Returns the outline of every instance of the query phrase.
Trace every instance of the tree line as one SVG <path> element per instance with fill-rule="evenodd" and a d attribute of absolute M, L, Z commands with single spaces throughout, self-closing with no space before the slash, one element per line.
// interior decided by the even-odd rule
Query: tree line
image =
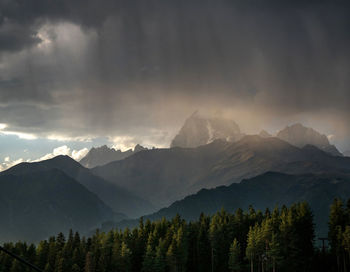
<path fill-rule="evenodd" d="M 133 229 L 113 230 L 107 233 L 98 231 L 89 238 L 83 237 L 77 232 L 70 231 L 66 238 L 62 233 L 41 242 L 37 245 L 21 242 L 4 244 L 4 248 L 18 255 L 47 272 L 157 272 L 238 272 L 249 271 L 254 272 L 283 271 L 287 272 L 334 271 L 350 271 L 350 204 L 344 207 L 342 202 L 337 199 L 333 204 L 330 211 L 329 234 L 331 249 L 326 251 L 319 250 L 315 245 L 315 235 L 312 211 L 307 203 L 298 203 L 289 207 L 283 206 L 273 210 L 257 211 L 251 206 L 245 213 L 242 209 L 238 209 L 233 213 L 228 213 L 223 209 L 212 216 L 201 214 L 198 220 L 193 222 L 187 222 L 178 215 L 171 220 L 164 219 L 155 222 L 145 221 L 141 218 L 138 227 Z M 31 270 L 4 253 L 0 253 L 0 272 L 26 272 Z"/>

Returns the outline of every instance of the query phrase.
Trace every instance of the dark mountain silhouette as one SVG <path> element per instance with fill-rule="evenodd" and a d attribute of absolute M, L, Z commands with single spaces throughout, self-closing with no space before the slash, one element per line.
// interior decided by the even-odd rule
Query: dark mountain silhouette
<path fill-rule="evenodd" d="M 299 123 L 289 126 L 278 132 L 277 137 L 294 145 L 298 147 L 303 147 L 306 145 L 312 145 L 317 147 L 321 149 L 326 152 L 336 156 L 342 156 L 342 153 L 339 152 L 335 146 L 330 144 L 327 136 L 320 133 L 311 128 L 306 127 Z"/>
<path fill-rule="evenodd" d="M 194 193 L 203 188 L 212 188 L 222 185 L 228 185 L 235 182 L 239 182 L 243 179 L 253 177 L 269 171 L 275 171 L 295 174 L 312 173 L 323 173 L 332 172 L 345 175 L 349 173 L 350 167 L 350 158 L 333 156 L 313 146 L 308 145 L 303 148 L 297 147 L 275 137 L 263 138 L 259 136 L 244 136 L 241 140 L 233 143 L 217 140 L 209 144 L 195 148 L 178 148 L 150 150 L 136 154 L 121 161 L 113 162 L 104 166 L 92 169 L 93 173 L 134 192 L 138 195 L 151 201 L 158 207 L 166 206 L 177 200 Z"/>
<path fill-rule="evenodd" d="M 197 219 L 202 212 L 206 214 L 213 214 L 223 208 L 228 211 L 232 212 L 239 208 L 246 210 L 251 204 L 255 208 L 264 211 L 266 207 L 273 209 L 275 206 L 290 205 L 297 202 L 307 201 L 310 205 L 314 213 L 318 235 L 327 235 L 327 225 L 330 206 L 336 196 L 347 200 L 350 196 L 350 177 L 339 176 L 331 174 L 327 175 L 316 175 L 312 174 L 296 175 L 291 175 L 274 172 L 268 172 L 253 178 L 244 180 L 240 183 L 235 183 L 228 186 L 221 186 L 214 189 L 203 189 L 198 192 L 172 204 L 168 208 L 164 208 L 153 214 L 144 217 L 144 219 L 156 220 L 163 217 L 168 218 L 173 218 L 176 214 L 180 214 L 184 219 L 191 220 Z M 119 226 L 131 226 L 136 225 L 136 221 L 125 221 L 117 224 Z"/>
<path fill-rule="evenodd" d="M 94 194 L 89 191 L 82 185 L 58 169 L 52 169 L 29 172 L 13 174 L 5 173 L 0 176 L 0 215 L 1 219 L 0 230 L 0 241 L 16 241 L 20 240 L 31 241 L 36 241 L 46 238 L 50 235 L 54 235 L 60 232 L 67 232 L 71 229 L 78 230 L 84 232 L 96 227 L 104 221 L 114 219 L 120 220 L 126 218 L 118 214 L 116 219 L 112 210 Z"/>
<path fill-rule="evenodd" d="M 40 171 L 47 171 L 53 169 L 59 169 L 86 187 L 90 191 L 94 193 L 117 213 L 122 213 L 133 218 L 149 212 L 153 211 L 153 206 L 148 202 L 121 187 L 93 174 L 90 170 L 82 166 L 77 162 L 68 156 L 57 156 L 55 158 L 39 162 L 31 163 L 21 163 L 5 171 L 0 173 L 0 175 L 23 175 Z"/>
<path fill-rule="evenodd" d="M 208 118 L 201 116 L 198 112 L 194 112 L 185 122 L 183 126 L 175 137 L 171 143 L 171 147 L 196 147 L 207 144 L 215 140 L 220 139 L 231 141 L 235 141 L 239 140 L 242 136 L 239 126 L 235 122 L 231 120 L 219 117 Z"/>
<path fill-rule="evenodd" d="M 137 144 L 134 149 L 135 150 L 130 149 L 124 152 L 120 150 L 115 150 L 114 148 L 110 148 L 105 145 L 97 148 L 93 148 L 88 152 L 86 156 L 79 161 L 84 167 L 91 168 L 109 163 L 110 162 L 124 159 L 136 153 L 147 149 L 138 144 Z"/>

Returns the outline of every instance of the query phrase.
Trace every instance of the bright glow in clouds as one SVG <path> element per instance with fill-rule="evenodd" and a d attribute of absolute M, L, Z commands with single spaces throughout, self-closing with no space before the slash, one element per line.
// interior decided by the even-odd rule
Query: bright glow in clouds
<path fill-rule="evenodd" d="M 7 126 L 7 124 L 1 123 L 0 124 L 0 130 L 2 130 L 6 128 Z"/>
<path fill-rule="evenodd" d="M 92 142 L 92 137 L 69 137 L 61 135 L 52 134 L 45 137 L 49 140 L 53 140 L 55 141 L 66 142 L 70 141 L 79 142 Z"/>
<path fill-rule="evenodd" d="M 37 161 L 46 160 L 61 155 L 65 155 L 69 156 L 78 161 L 82 158 L 88 153 L 88 149 L 86 148 L 84 148 L 80 150 L 75 150 L 71 151 L 71 150 L 68 146 L 64 145 L 65 146 L 61 146 L 54 149 L 52 153 L 49 153 L 42 157 L 34 161 Z"/>
<path fill-rule="evenodd" d="M 33 134 L 25 133 L 21 132 L 9 131 L 1 131 L 0 133 L 7 135 L 14 135 L 20 138 L 21 139 L 30 140 L 34 140 L 38 138 L 38 137 Z"/>
<path fill-rule="evenodd" d="M 0 163 L 0 171 L 3 171 L 16 165 L 23 162 L 25 161 L 21 158 L 13 161 L 12 160 L 11 162 L 9 157 L 6 157 L 4 163 Z M 7 159 L 9 160 L 6 160 Z"/>
<path fill-rule="evenodd" d="M 52 42 L 49 36 L 48 31 L 47 29 L 41 29 L 37 35 L 37 36 L 41 41 L 37 46 L 40 48 L 48 47 Z"/>
<path fill-rule="evenodd" d="M 112 147 L 113 148 L 117 150 L 125 151 L 131 149 L 133 149 L 137 143 L 134 138 L 134 137 L 127 136 L 124 136 L 120 137 L 114 137 L 109 140 L 114 143 Z"/>
<path fill-rule="evenodd" d="M 60 155 L 66 155 L 71 157 L 75 160 L 78 161 L 84 157 L 88 152 L 89 150 L 85 148 L 78 150 L 71 150 L 68 146 L 64 145 L 56 148 L 50 153 L 47 154 L 38 159 L 33 160 L 29 159 L 25 162 L 36 162 L 53 158 Z M 17 159 L 12 161 L 10 157 L 8 156 L 4 158 L 4 162 L 0 164 L 0 171 L 3 171 L 14 166 L 15 165 L 24 162 L 25 160 L 22 158 Z"/>

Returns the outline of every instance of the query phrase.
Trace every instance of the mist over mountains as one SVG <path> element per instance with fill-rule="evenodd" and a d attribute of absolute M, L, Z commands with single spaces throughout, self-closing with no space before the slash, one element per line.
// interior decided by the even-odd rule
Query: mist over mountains
<path fill-rule="evenodd" d="M 239 126 L 232 120 L 219 117 L 215 117 L 207 118 L 201 115 L 196 111 L 187 119 L 182 127 L 179 132 L 172 141 L 170 147 L 196 147 L 207 144 L 215 140 L 220 139 L 232 142 L 239 140 L 243 135 L 240 130 Z"/>
<path fill-rule="evenodd" d="M 174 138 L 171 143 L 170 147 L 196 147 L 207 144 L 215 140 L 219 139 L 231 142 L 235 142 L 241 139 L 245 134 L 241 131 L 239 126 L 233 120 L 218 116 L 206 116 L 196 111 L 187 119 L 176 136 Z M 331 145 L 326 135 L 320 133 L 312 128 L 306 127 L 299 123 L 294 124 L 286 127 L 276 133 L 276 135 L 272 135 L 265 130 L 260 131 L 259 136 L 264 138 L 274 136 L 279 138 L 293 145 L 301 148 L 307 145 L 313 145 L 333 155 L 342 156 L 342 155 L 334 145 Z"/>
<path fill-rule="evenodd" d="M 148 150 L 142 146 L 138 144 L 134 147 L 134 150 L 130 149 L 126 151 L 116 150 L 114 148 L 110 148 L 105 145 L 102 146 L 97 148 L 92 148 L 79 162 L 84 166 L 88 168 L 92 168 L 94 167 L 103 165 L 113 161 L 116 161 L 124 159 L 138 152 L 144 150 Z"/>
<path fill-rule="evenodd" d="M 260 209 L 277 205 L 288 205 L 297 201 L 309 201 L 314 211 L 319 231 L 324 231 L 327 209 L 333 197 L 350 197 L 350 193 L 347 189 L 350 178 L 350 158 L 342 155 L 329 141 L 325 135 L 297 123 L 287 127 L 273 135 L 263 130 L 257 135 L 245 135 L 234 121 L 217 116 L 208 118 L 196 112 L 188 118 L 172 142 L 170 148 L 148 149 L 138 145 L 134 149 L 123 152 L 104 146 L 92 149 L 79 163 L 67 156 L 58 156 L 52 159 L 31 163 L 22 163 L 0 173 L 0 187 L 4 193 L 0 195 L 1 210 L 7 223 L 3 225 L 4 240 L 17 238 L 32 240 L 42 239 L 60 230 L 66 231 L 70 228 L 88 232 L 99 226 L 117 226 L 134 224 L 132 219 L 147 215 L 146 218 L 155 219 L 165 216 L 169 218 L 178 213 L 188 219 L 193 219 L 202 212 L 211 213 L 222 207 L 232 210 L 247 207 L 251 204 Z M 34 222 L 26 228 L 16 227 L 23 225 L 21 219 Z M 91 213 L 80 212 L 87 206 Z M 57 214 L 57 218 L 53 218 L 51 213 Z"/>
<path fill-rule="evenodd" d="M 343 156 L 334 145 L 331 145 L 326 135 L 321 134 L 313 129 L 312 128 L 308 128 L 299 123 L 289 126 L 284 129 L 278 132 L 276 136 L 281 139 L 286 141 L 298 147 L 303 147 L 306 145 L 312 145 L 317 147 L 326 152 L 336 156 Z"/>

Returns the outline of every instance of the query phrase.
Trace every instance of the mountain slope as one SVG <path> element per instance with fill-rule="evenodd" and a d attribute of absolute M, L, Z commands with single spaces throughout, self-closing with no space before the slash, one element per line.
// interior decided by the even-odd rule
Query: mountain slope
<path fill-rule="evenodd" d="M 31 163 L 21 163 L 5 171 L 0 173 L 0 176 L 9 174 L 16 175 L 21 175 L 41 171 L 45 171 L 53 169 L 59 169 L 69 176 L 76 180 L 83 185 L 89 190 L 94 193 L 117 213 L 123 213 L 133 218 L 154 210 L 152 205 L 148 202 L 139 197 L 136 196 L 125 189 L 115 184 L 110 183 L 102 178 L 95 175 L 88 169 L 83 167 L 77 162 L 68 156 L 57 156 L 55 158 L 39 162 Z"/>
<path fill-rule="evenodd" d="M 309 174 L 303 175 L 291 175 L 273 172 L 269 172 L 227 187 L 223 186 L 213 189 L 204 189 L 195 194 L 174 203 L 167 208 L 162 209 L 156 213 L 143 218 L 154 220 L 164 217 L 171 218 L 177 214 L 179 214 L 186 219 L 190 220 L 198 218 L 201 212 L 208 214 L 212 214 L 224 207 L 227 211 L 233 211 L 238 208 L 246 209 L 252 204 L 254 208 L 263 210 L 267 207 L 272 209 L 277 205 L 290 205 L 296 202 L 307 201 L 312 208 L 315 216 L 315 220 L 319 233 L 326 234 L 329 210 L 329 207 L 335 197 L 346 199 L 350 198 L 350 178 L 338 177 L 333 175 L 323 176 Z"/>
<path fill-rule="evenodd" d="M 16 175 L 6 174 L 0 175 L 0 211 L 1 223 L 0 225 L 1 241 L 10 240 L 15 241 L 19 240 L 32 241 L 37 241 L 59 232 L 66 232 L 70 229 L 78 230 L 84 232 L 88 231 L 96 227 L 102 222 L 113 218 L 113 211 L 107 206 L 94 194 L 89 191 L 83 186 L 73 179 L 57 169 Z"/>
<path fill-rule="evenodd" d="M 332 156 L 315 147 L 309 146 L 299 148 L 275 137 L 264 138 L 257 136 L 246 136 L 234 143 L 217 140 L 210 144 L 194 148 L 178 148 L 151 150 L 136 154 L 124 160 L 112 163 L 92 169 L 93 173 L 136 193 L 140 196 L 151 201 L 159 208 L 169 205 L 174 201 L 196 192 L 203 188 L 212 188 L 222 185 L 226 185 L 270 171 L 276 171 L 297 174 L 313 172 L 317 173 L 330 171 L 347 174 L 350 170 L 350 158 Z M 313 168 L 307 168 L 313 164 Z"/>
<path fill-rule="evenodd" d="M 171 147 L 182 147 L 186 148 L 191 147 L 196 147 L 207 144 L 215 140 L 220 139 L 231 141 L 235 141 L 239 140 L 242 136 L 239 126 L 235 122 L 231 120 L 217 117 L 213 118 L 205 118 L 196 112 L 187 119 L 182 127 L 179 132 L 171 142 Z"/>
<path fill-rule="evenodd" d="M 306 127 L 298 123 L 291 126 L 288 126 L 282 130 L 278 132 L 277 137 L 296 146 L 301 148 L 307 145 L 312 145 L 317 147 L 324 151 L 329 153 L 335 156 L 342 156 L 335 146 L 330 144 L 327 136 L 320 133 L 311 128 Z"/>
<path fill-rule="evenodd" d="M 136 145 L 133 151 L 130 149 L 124 152 L 120 150 L 116 150 L 113 148 L 109 148 L 105 145 L 97 148 L 93 148 L 88 152 L 86 156 L 79 161 L 81 165 L 88 168 L 92 168 L 94 167 L 103 165 L 113 161 L 121 160 L 126 158 L 138 152 L 147 149 L 140 145 Z"/>
<path fill-rule="evenodd" d="M 222 141 L 216 141 L 211 144 L 199 147 L 194 149 L 188 148 L 154 149 L 138 153 L 121 161 L 117 161 L 103 166 L 92 169 L 93 173 L 102 177 L 128 190 L 132 191 L 143 198 L 147 199 L 158 207 L 163 207 L 180 198 L 189 194 L 188 189 L 190 185 L 196 181 L 207 168 L 210 165 L 221 159 L 221 152 L 228 144 Z"/>

